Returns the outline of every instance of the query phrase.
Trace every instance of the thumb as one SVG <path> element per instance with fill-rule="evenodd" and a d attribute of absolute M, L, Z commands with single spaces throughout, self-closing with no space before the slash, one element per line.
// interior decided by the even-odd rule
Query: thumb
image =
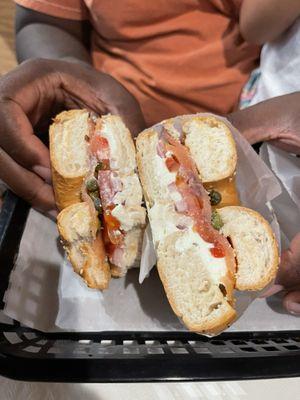
<path fill-rule="evenodd" d="M 263 298 L 271 296 L 283 290 L 285 287 L 292 286 L 293 278 L 292 279 L 293 272 L 291 264 L 291 259 L 290 248 L 282 253 L 279 268 L 275 282 L 275 284 L 273 285 L 261 294 L 260 297 Z"/>
<path fill-rule="evenodd" d="M 300 290 L 296 291 L 292 291 L 288 293 L 285 297 L 283 301 L 283 304 L 287 311 L 292 314 L 300 316 Z"/>
<path fill-rule="evenodd" d="M 42 178 L 49 184 L 51 184 L 52 179 L 51 176 L 51 172 L 50 168 L 45 167 L 41 165 L 34 165 L 32 168 L 33 172 L 34 172 Z"/>
<path fill-rule="evenodd" d="M 300 285 L 300 233 L 298 233 L 292 240 L 288 249 L 283 252 L 281 257 L 281 261 L 276 281 L 280 284 L 287 288 L 296 287 L 294 286 Z"/>
<path fill-rule="evenodd" d="M 258 297 L 263 298 L 265 298 L 276 294 L 277 293 L 278 293 L 284 289 L 284 286 L 283 286 L 279 284 L 275 284 L 273 285 L 265 291 Z"/>
<path fill-rule="evenodd" d="M 294 288 L 300 284 L 300 233 L 298 233 L 293 239 L 290 244 L 289 248 L 283 252 L 281 256 L 281 260 L 275 284 L 264 293 L 260 297 L 267 297 L 275 294 L 284 289 Z"/>

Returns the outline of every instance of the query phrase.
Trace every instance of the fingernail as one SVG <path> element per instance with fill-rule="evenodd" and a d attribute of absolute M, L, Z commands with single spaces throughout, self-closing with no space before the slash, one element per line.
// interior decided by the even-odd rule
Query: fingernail
<path fill-rule="evenodd" d="M 300 303 L 292 302 L 288 302 L 286 303 L 286 307 L 288 311 L 288 312 L 294 315 L 300 315 Z"/>
<path fill-rule="evenodd" d="M 32 167 L 32 170 L 41 177 L 48 183 L 52 182 L 51 181 L 51 173 L 50 168 L 44 167 L 45 166 L 36 165 Z"/>
<path fill-rule="evenodd" d="M 283 286 L 278 284 L 274 284 L 274 285 L 261 294 L 259 297 L 262 298 L 271 296 L 283 290 L 284 288 Z"/>
<path fill-rule="evenodd" d="M 46 214 L 49 218 L 55 221 L 56 221 L 57 215 L 58 215 L 58 211 L 56 210 L 51 210 L 50 212 L 49 210 Z"/>

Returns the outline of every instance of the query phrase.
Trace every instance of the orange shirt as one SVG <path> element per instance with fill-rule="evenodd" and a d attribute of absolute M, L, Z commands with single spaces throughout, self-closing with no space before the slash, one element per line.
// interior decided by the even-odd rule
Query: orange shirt
<path fill-rule="evenodd" d="M 88 18 L 93 26 L 92 39 L 92 56 L 94 65 L 97 69 L 110 74 L 120 81 L 139 101 L 148 125 L 172 116 L 201 111 L 209 111 L 219 114 L 225 114 L 233 110 L 237 105 L 241 90 L 256 62 L 259 55 L 259 49 L 246 43 L 239 34 L 238 18 L 241 0 L 123 0 L 119 1 L 105 0 L 15 0 L 18 4 L 52 16 L 79 20 Z"/>

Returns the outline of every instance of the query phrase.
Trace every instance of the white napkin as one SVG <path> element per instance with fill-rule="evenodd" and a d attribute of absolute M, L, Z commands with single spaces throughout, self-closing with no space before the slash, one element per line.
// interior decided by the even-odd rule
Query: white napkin
<path fill-rule="evenodd" d="M 142 330 L 154 331 L 185 330 L 172 311 L 168 303 L 160 281 L 155 270 L 140 285 L 138 281 L 139 269 L 130 270 L 125 278 L 112 280 L 108 290 L 101 292 L 87 288 L 79 276 L 74 273 L 69 263 L 64 259 L 55 224 L 47 218 L 31 209 L 21 243 L 19 253 L 14 270 L 11 275 L 9 288 L 5 297 L 5 314 L 28 326 L 45 331 L 53 331 L 61 329 L 80 331 L 127 330 L 143 331 Z M 255 156 L 255 160 L 248 163 L 245 172 L 238 171 L 238 184 L 242 197 L 247 197 L 251 207 L 256 202 L 272 198 L 280 193 L 280 188 L 272 175 L 246 142 L 242 140 L 238 147 L 240 161 L 246 158 Z M 296 329 L 297 318 L 284 314 L 281 308 L 263 300 L 256 300 L 236 323 L 229 330 L 245 330 Z M 155 255 L 151 251 L 150 231 L 147 231 L 144 246 L 143 263 L 147 258 L 152 266 Z M 240 315 L 257 294 L 246 292 L 240 295 L 238 304 Z M 273 216 L 263 202 L 258 209 L 271 221 Z M 248 183 L 256 179 L 261 168 L 263 169 L 262 180 L 255 185 Z M 263 183 L 263 192 L 256 193 Z M 153 258 L 148 258 L 147 253 Z"/>
<path fill-rule="evenodd" d="M 5 313 L 9 316 L 30 327 L 45 331 L 58 331 L 60 327 L 67 330 L 86 331 L 117 330 L 147 330 L 151 331 L 180 330 L 185 330 L 170 308 L 165 295 L 160 281 L 154 269 L 141 286 L 138 282 L 138 270 L 130 270 L 126 278 L 113 280 L 109 290 L 103 293 L 87 288 L 78 276 L 74 273 L 70 264 L 64 261 L 58 241 L 58 237 L 55 224 L 51 221 L 35 211 L 31 209 L 21 243 L 19 255 L 13 272 L 10 278 L 10 285 L 5 297 L 6 304 Z M 299 328 L 299 318 L 285 314 L 278 296 L 267 300 L 255 300 L 237 322 L 228 331 L 245 331 L 286 330 Z"/>
<path fill-rule="evenodd" d="M 55 321 L 59 307 L 59 301 L 57 292 L 60 272 L 60 267 L 63 263 L 64 257 L 63 252 L 58 239 L 58 233 L 55 223 L 43 215 L 32 209 L 31 208 L 21 242 L 19 252 L 16 263 L 10 277 L 9 286 L 4 298 L 5 304 L 4 312 L 10 317 L 19 321 L 27 326 L 45 331 L 56 330 Z"/>

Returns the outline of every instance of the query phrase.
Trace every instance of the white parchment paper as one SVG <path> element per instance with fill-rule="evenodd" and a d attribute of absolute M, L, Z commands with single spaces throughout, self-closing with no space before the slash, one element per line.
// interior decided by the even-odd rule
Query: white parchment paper
<path fill-rule="evenodd" d="M 271 201 L 278 197 L 281 193 L 281 188 L 279 182 L 271 171 L 249 144 L 235 128 L 231 125 L 227 119 L 219 117 L 228 126 L 233 134 L 236 144 L 238 156 L 236 183 L 242 205 L 258 211 L 271 224 L 280 248 L 280 229 L 274 212 L 271 205 Z M 144 250 L 141 262 L 139 281 L 142 283 L 156 263 L 155 251 L 152 245 L 151 236 L 151 231 L 148 226 L 144 236 L 144 241 L 143 246 Z M 237 308 L 242 312 L 260 293 L 256 292 L 246 293 L 237 293 L 238 297 L 242 300 L 238 301 Z M 176 127 L 180 126 L 184 119 L 191 117 L 187 115 L 173 118 L 173 122 Z M 164 121 L 149 129 L 154 129 L 159 132 Z M 199 113 L 198 116 L 209 116 L 214 115 L 207 113 Z"/>
<path fill-rule="evenodd" d="M 281 194 L 281 188 L 279 183 L 272 172 L 238 131 L 224 118 L 217 117 L 227 124 L 233 134 L 236 143 L 238 156 L 236 183 L 242 205 L 246 206 L 259 212 L 271 225 L 277 239 L 280 249 L 280 230 L 271 202 Z M 151 233 L 148 226 L 144 236 L 144 241 L 143 245 L 144 251 L 141 263 L 139 280 L 140 284 L 150 273 L 156 262 L 154 261 L 155 251 L 151 241 Z M 252 302 L 264 292 L 262 291 L 253 291 L 243 292 L 235 291 L 237 318 L 238 320 Z M 190 116 L 174 117 L 173 122 L 175 126 L 180 127 L 182 121 Z M 159 132 L 163 122 L 152 127 Z M 206 116 L 213 115 L 207 113 L 199 113 L 198 115 Z M 268 285 L 269 288 L 273 282 Z"/>
<path fill-rule="evenodd" d="M 28 326 L 45 331 L 69 330 L 78 331 L 92 331 L 119 330 L 154 331 L 185 330 L 170 308 L 156 270 L 152 270 L 150 276 L 143 280 L 149 271 L 147 270 L 144 278 L 138 269 L 130 270 L 125 278 L 113 279 L 108 290 L 101 292 L 87 288 L 79 276 L 75 274 L 63 255 L 55 223 L 31 209 L 27 222 L 15 267 L 10 278 L 10 284 L 5 297 L 5 314 Z M 266 201 L 279 195 L 280 187 L 268 169 L 248 144 L 236 133 L 239 159 L 237 180 L 242 200 L 246 200 L 245 205 L 258 210 L 271 222 L 276 233 L 278 235 L 277 225 L 273 215 L 266 205 Z M 242 316 L 229 330 L 233 331 L 297 329 L 298 319 L 286 314 L 282 308 L 280 301 L 275 298 L 269 300 L 255 300 Z M 151 245 L 151 230 L 145 232 L 143 255 L 143 265 L 153 266 L 156 257 Z M 238 297 L 238 311 L 240 316 L 256 295 L 245 292 Z M 139 284 L 139 274 L 144 282 Z"/>
<path fill-rule="evenodd" d="M 300 232 L 300 158 L 288 153 L 269 144 L 264 143 L 260 150 L 260 154 L 265 163 L 270 166 L 276 175 L 281 185 L 282 193 L 272 200 L 272 205 L 281 229 L 281 239 L 282 249 L 287 249 L 291 240 L 293 239 L 296 234 Z"/>
<path fill-rule="evenodd" d="M 250 105 L 256 104 L 260 102 L 274 97 L 296 92 L 300 90 L 300 18 L 297 18 L 293 25 L 275 40 L 264 45 L 261 53 L 260 62 L 260 75 L 254 97 L 252 99 Z M 286 250 L 292 238 L 300 231 L 300 159 L 293 155 L 279 149 L 268 143 L 264 143 L 260 150 L 260 154 L 262 158 L 271 168 L 280 181 L 282 188 L 282 194 L 275 199 L 272 204 L 277 216 L 281 229 L 282 248 Z"/>

